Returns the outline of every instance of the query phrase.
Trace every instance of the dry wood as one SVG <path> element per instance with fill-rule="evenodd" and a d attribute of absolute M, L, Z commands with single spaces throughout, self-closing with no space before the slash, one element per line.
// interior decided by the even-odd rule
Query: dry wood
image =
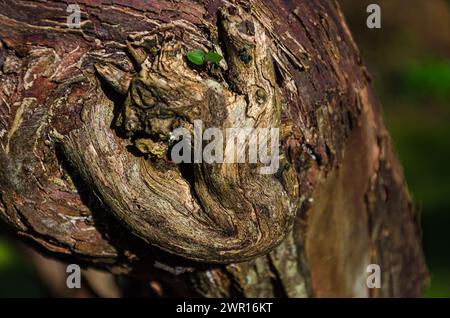
<path fill-rule="evenodd" d="M 105 267 L 116 273 L 145 274 L 159 281 L 165 295 L 242 296 L 420 296 L 428 275 L 422 254 L 418 219 L 371 87 L 369 77 L 336 2 L 326 0 L 202 1 L 77 1 L 82 11 L 82 29 L 68 29 L 65 1 L 2 1 L 0 7 L 0 217 L 17 233 L 56 255 L 66 254 L 90 265 Z M 177 165 L 170 161 L 168 132 L 177 127 L 191 128 L 196 118 L 213 127 L 280 127 L 280 169 L 275 175 L 260 175 L 256 164 L 209 164 Z M 225 57 L 220 63 L 195 67 L 186 60 L 186 53 L 193 49 L 218 52 Z M 373 262 L 382 267 L 382 289 L 370 291 L 366 285 L 366 267 Z"/>

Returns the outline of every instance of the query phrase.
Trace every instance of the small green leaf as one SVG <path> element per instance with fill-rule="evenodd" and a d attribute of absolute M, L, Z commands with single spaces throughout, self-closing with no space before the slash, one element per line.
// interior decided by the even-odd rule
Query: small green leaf
<path fill-rule="evenodd" d="M 187 57 L 189 61 L 197 65 L 203 65 L 204 63 L 205 56 L 205 52 L 204 52 L 200 50 L 192 50 L 187 53 Z"/>
<path fill-rule="evenodd" d="M 209 62 L 219 64 L 223 57 L 219 54 L 214 52 L 210 52 L 206 54 L 205 59 L 205 60 Z"/>

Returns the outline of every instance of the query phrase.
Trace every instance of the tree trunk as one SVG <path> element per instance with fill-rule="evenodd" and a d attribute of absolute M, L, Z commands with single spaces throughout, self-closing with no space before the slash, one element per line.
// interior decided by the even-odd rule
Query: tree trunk
<path fill-rule="evenodd" d="M 168 1 L 85 1 L 77 1 L 81 9 L 81 28 L 67 28 L 66 1 L 4 1 L 0 3 L 0 216 L 14 232 L 52 255 L 157 282 L 158 295 L 174 296 L 317 297 L 388 297 L 421 296 L 428 275 L 422 253 L 419 222 L 366 71 L 337 3 L 329 0 L 199 1 L 190 0 Z M 195 119 L 201 119 L 206 127 L 280 128 L 280 167 L 274 175 L 258 173 L 263 164 L 175 164 L 170 157 L 170 130 L 183 127 L 192 132 Z M 217 53 L 225 58 L 219 62 L 195 65 L 185 56 L 193 49 Z M 378 264 L 381 269 L 381 289 L 369 289 L 366 283 L 368 264 Z"/>

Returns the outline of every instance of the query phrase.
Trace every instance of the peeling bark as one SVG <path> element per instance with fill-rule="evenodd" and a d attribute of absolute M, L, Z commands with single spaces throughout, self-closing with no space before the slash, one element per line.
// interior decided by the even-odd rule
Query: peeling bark
<path fill-rule="evenodd" d="M 0 216 L 14 232 L 55 255 L 66 255 L 113 272 L 143 275 L 159 282 L 165 295 L 220 297 L 420 296 L 428 276 L 421 249 L 419 222 L 404 181 L 366 71 L 338 5 L 331 1 L 219 1 L 77 1 L 82 11 L 82 29 L 66 28 L 66 3 L 57 1 L 5 1 L 0 4 Z M 276 127 L 280 129 L 280 168 L 275 175 L 260 175 L 261 164 L 211 164 L 175 165 L 169 156 L 169 132 L 180 126 L 192 131 L 196 118 L 208 126 L 243 128 Z M 191 48 L 217 52 L 225 56 L 219 65 L 209 64 L 202 67 L 191 66 L 185 57 Z M 382 267 L 382 288 L 374 291 L 366 287 L 366 266 L 373 263 Z"/>

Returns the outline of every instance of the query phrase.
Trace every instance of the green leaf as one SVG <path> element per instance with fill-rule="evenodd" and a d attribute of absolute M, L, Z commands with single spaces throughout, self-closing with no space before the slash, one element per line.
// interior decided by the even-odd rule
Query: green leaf
<path fill-rule="evenodd" d="M 192 50 L 187 53 L 187 57 L 189 61 L 197 65 L 203 65 L 204 63 L 205 56 L 205 52 L 204 52 L 200 50 Z"/>
<path fill-rule="evenodd" d="M 223 57 L 219 54 L 214 52 L 210 52 L 206 54 L 205 59 L 206 61 L 218 64 L 222 59 Z"/>

